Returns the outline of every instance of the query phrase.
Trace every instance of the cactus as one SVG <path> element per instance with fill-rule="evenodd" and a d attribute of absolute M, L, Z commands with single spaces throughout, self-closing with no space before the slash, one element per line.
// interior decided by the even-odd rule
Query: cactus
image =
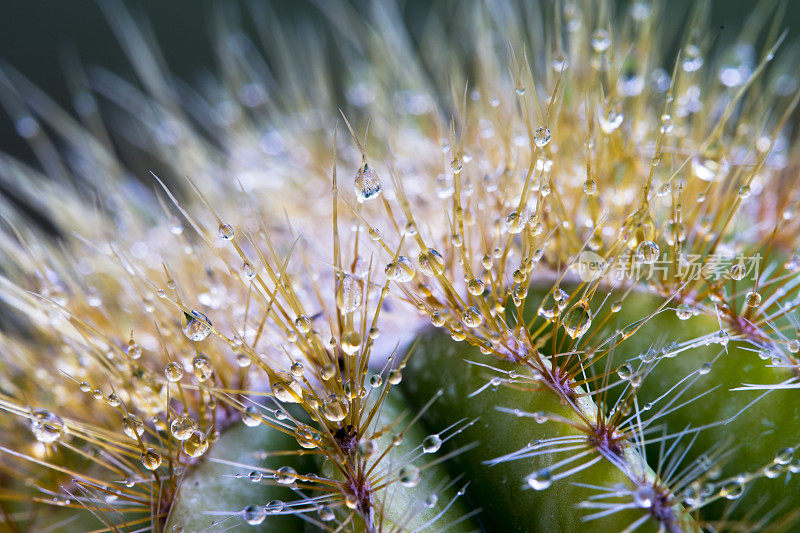
<path fill-rule="evenodd" d="M 800 501 L 796 388 L 800 345 L 795 169 L 798 157 L 791 119 L 800 98 L 778 6 L 766 0 L 748 19 L 735 46 L 711 42 L 706 2 L 692 10 L 677 58 L 667 53 L 661 25 L 668 3 L 635 1 L 619 16 L 610 2 L 585 1 L 544 6 L 464 2 L 447 18 L 431 18 L 421 36 L 404 25 L 398 5 L 378 1 L 362 12 L 344 2 L 318 3 L 324 28 L 286 27 L 264 4 L 248 4 L 261 44 L 238 28 L 236 7 L 219 6 L 219 76 L 192 90 L 168 73 L 144 30 L 118 1 L 103 4 L 140 78 L 141 88 L 109 73 L 70 65 L 77 109 L 63 111 L 13 67 L 2 65 L 0 100 L 39 160 L 34 167 L 5 154 L 0 159 L 0 179 L 16 200 L 2 207 L 0 297 L 4 303 L 0 366 L 0 510 L 12 530 L 221 531 L 236 528 L 289 531 L 612 531 L 791 530 Z M 146 156 L 151 175 L 131 176 L 131 149 Z M 340 55 L 344 58 L 334 81 L 324 67 Z M 25 218 L 37 212 L 57 238 Z M 324 46 L 328 32 L 340 50 Z M 118 120 L 103 120 L 111 106 Z"/>

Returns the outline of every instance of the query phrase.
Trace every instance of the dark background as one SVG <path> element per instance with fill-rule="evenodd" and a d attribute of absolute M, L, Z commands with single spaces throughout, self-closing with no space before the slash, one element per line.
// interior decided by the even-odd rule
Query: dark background
<path fill-rule="evenodd" d="M 72 109 L 64 75 L 63 58 L 64 50 L 75 50 L 84 65 L 99 65 L 128 79 L 136 78 L 127 59 L 103 13 L 102 0 L 0 0 L 0 60 L 14 67 L 67 109 Z M 136 15 L 143 15 L 151 24 L 162 53 L 173 73 L 189 82 L 204 68 L 215 71 L 214 54 L 209 36 L 214 0 L 126 0 L 125 5 Z M 722 38 L 736 35 L 743 21 L 756 4 L 755 0 L 712 0 L 710 29 L 720 32 Z M 268 2 L 275 13 L 289 24 L 302 18 L 322 19 L 318 10 L 310 0 L 275 0 Z M 0 110 L 0 150 L 29 161 L 33 160 L 25 141 L 17 135 L 13 124 L 4 111 Z M 406 19 L 411 26 L 424 18 L 431 8 L 428 0 L 398 0 Z M 800 1 L 788 0 L 783 26 L 790 30 L 788 42 L 796 41 L 800 33 Z M 693 6 L 693 0 L 668 0 L 677 24 Z M 628 6 L 628 0 L 617 0 L 618 10 Z M 362 0 L 350 0 L 358 6 L 368 6 L 369 2 Z M 454 0 L 443 2 L 452 8 Z M 551 5 L 553 0 L 541 0 Z"/>

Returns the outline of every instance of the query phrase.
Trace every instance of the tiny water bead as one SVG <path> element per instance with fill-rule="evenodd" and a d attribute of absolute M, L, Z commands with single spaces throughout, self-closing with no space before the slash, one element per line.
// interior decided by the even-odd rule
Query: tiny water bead
<path fill-rule="evenodd" d="M 251 263 L 245 261 L 242 266 L 242 271 L 246 278 L 249 279 L 253 279 L 256 275 L 254 268 Z"/>
<path fill-rule="evenodd" d="M 535 490 L 543 490 L 549 488 L 552 482 L 552 474 L 551 470 L 547 468 L 542 469 L 534 472 L 527 477 L 526 481 L 529 487 Z"/>
<path fill-rule="evenodd" d="M 433 434 L 428 436 L 423 440 L 422 445 L 422 449 L 424 453 L 435 453 L 440 449 L 442 444 L 442 440 L 438 434 Z"/>
<path fill-rule="evenodd" d="M 382 190 L 382 184 L 377 172 L 373 171 L 366 163 L 357 171 L 354 184 L 356 196 L 359 203 L 375 198 L 381 194 Z"/>
<path fill-rule="evenodd" d="M 162 460 L 161 455 L 157 451 L 152 448 L 147 448 L 141 455 L 141 461 L 144 467 L 149 470 L 153 471 L 159 468 L 161 464 Z"/>
<path fill-rule="evenodd" d="M 297 329 L 302 333 L 308 333 L 311 329 L 312 324 L 311 320 L 308 316 L 304 315 L 299 315 L 295 320 L 294 324 Z"/>
<path fill-rule="evenodd" d="M 188 439 L 197 428 L 197 424 L 190 416 L 182 416 L 173 420 L 170 425 L 170 431 L 174 438 L 180 441 Z"/>
<path fill-rule="evenodd" d="M 585 334 L 587 330 L 591 327 L 592 321 L 592 314 L 586 302 L 580 302 L 573 307 L 565 316 L 563 322 L 564 328 L 568 335 L 574 339 L 580 337 Z"/>
<path fill-rule="evenodd" d="M 685 303 L 679 304 L 676 308 L 676 315 L 678 319 L 683 320 L 687 320 L 693 316 L 693 312 L 691 306 Z"/>
<path fill-rule="evenodd" d="M 362 300 L 362 295 L 364 283 L 363 280 L 351 274 L 343 274 L 339 276 L 336 289 L 336 297 L 337 305 L 342 312 L 347 313 L 351 313 L 360 307 Z"/>
<path fill-rule="evenodd" d="M 788 447 L 783 449 L 776 453 L 774 460 L 774 463 L 778 465 L 786 465 L 790 463 L 794 455 L 795 451 L 794 447 Z"/>
<path fill-rule="evenodd" d="M 385 273 L 388 279 L 397 282 L 402 283 L 411 281 L 414 277 L 415 273 L 415 268 L 413 263 L 410 258 L 404 256 L 400 256 L 396 259 L 388 263 L 385 268 Z"/>
<path fill-rule="evenodd" d="M 65 428 L 63 420 L 58 416 L 48 410 L 41 409 L 34 411 L 30 423 L 31 430 L 37 441 L 44 443 L 53 443 L 60 439 L 65 434 Z"/>
<path fill-rule="evenodd" d="M 597 185 L 595 180 L 591 179 L 587 179 L 583 184 L 583 188 L 584 192 L 588 195 L 593 195 L 597 193 Z"/>
<path fill-rule="evenodd" d="M 654 488 L 650 486 L 639 486 L 633 492 L 633 497 L 634 503 L 638 508 L 648 509 L 652 507 L 656 496 Z"/>
<path fill-rule="evenodd" d="M 305 369 L 302 363 L 298 362 L 293 362 L 290 368 L 290 370 L 291 374 L 295 377 L 299 378 L 299 377 L 303 376 L 304 371 Z"/>
<path fill-rule="evenodd" d="M 731 266 L 729 273 L 730 279 L 737 281 L 741 281 L 745 277 L 747 270 L 746 266 L 743 260 Z"/>
<path fill-rule="evenodd" d="M 127 350 L 127 354 L 131 359 L 136 360 L 140 358 L 142 354 L 142 350 L 140 346 L 135 342 L 131 339 L 128 344 Z"/>
<path fill-rule="evenodd" d="M 650 264 L 658 260 L 660 253 L 659 245 L 652 241 L 643 241 L 637 246 L 636 253 L 637 260 L 642 263 Z"/>
<path fill-rule="evenodd" d="M 259 525 L 263 523 L 267 515 L 267 511 L 264 507 L 256 505 L 251 505 L 246 507 L 242 512 L 244 522 L 250 525 Z"/>
<path fill-rule="evenodd" d="M 195 375 L 199 381 L 204 382 L 212 377 L 214 370 L 213 365 L 207 356 L 201 354 L 196 356 L 193 360 L 193 370 Z"/>
<path fill-rule="evenodd" d="M 419 482 L 421 478 L 421 472 L 419 468 L 413 465 L 406 465 L 401 467 L 398 474 L 398 478 L 401 484 L 407 487 L 412 487 L 416 486 Z"/>
<path fill-rule="evenodd" d="M 382 376 L 379 374 L 374 374 L 369 378 L 369 383 L 372 388 L 378 388 L 382 386 L 383 382 Z"/>
<path fill-rule="evenodd" d="M 300 446 L 306 449 L 312 449 L 317 447 L 316 440 L 318 440 L 313 430 L 310 426 L 304 425 L 299 425 L 295 430 L 295 437 L 297 441 Z"/>
<path fill-rule="evenodd" d="M 181 364 L 177 362 L 169 362 L 165 367 L 165 375 L 168 381 L 172 382 L 176 382 L 180 381 L 183 376 L 184 372 L 183 368 Z"/>
<path fill-rule="evenodd" d="M 758 292 L 752 291 L 748 291 L 745 296 L 745 304 L 749 307 L 754 308 L 758 307 L 761 303 L 761 296 Z"/>
<path fill-rule="evenodd" d="M 267 512 L 272 514 L 279 513 L 284 509 L 285 505 L 283 501 L 279 500 L 270 500 L 265 507 Z"/>
<path fill-rule="evenodd" d="M 551 134 L 550 130 L 546 127 L 542 126 L 535 131 L 534 136 L 534 142 L 539 148 L 543 148 L 549 143 L 551 138 Z"/>
<path fill-rule="evenodd" d="M 234 229 L 230 224 L 226 223 L 220 223 L 218 229 L 218 235 L 221 239 L 229 241 L 233 239 L 234 235 Z"/>
<path fill-rule="evenodd" d="M 792 339 L 787 342 L 787 351 L 794 354 L 800 352 L 800 340 L 796 339 Z"/>
<path fill-rule="evenodd" d="M 751 194 L 751 187 L 747 185 L 742 185 L 738 191 L 738 195 L 741 200 L 744 200 L 748 198 Z"/>
<path fill-rule="evenodd" d="M 198 342 L 207 338 L 212 333 L 212 325 L 207 316 L 199 312 L 193 310 L 188 312 L 183 312 L 183 319 L 182 330 L 185 336 L 191 341 Z"/>
<path fill-rule="evenodd" d="M 618 368 L 617 373 L 620 379 L 625 380 L 629 380 L 633 373 L 633 369 L 631 364 L 628 363 L 623 365 Z"/>

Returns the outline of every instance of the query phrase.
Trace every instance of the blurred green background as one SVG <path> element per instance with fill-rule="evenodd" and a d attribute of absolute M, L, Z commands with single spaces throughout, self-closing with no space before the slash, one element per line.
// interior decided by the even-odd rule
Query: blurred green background
<path fill-rule="evenodd" d="M 103 7 L 109 3 L 101 0 L 0 0 L 0 60 L 16 68 L 62 105 L 69 108 L 71 104 L 64 73 L 64 53 L 75 51 L 84 65 L 98 65 L 129 79 L 134 79 L 133 72 L 112 29 L 105 19 Z M 216 71 L 214 53 L 209 33 L 213 23 L 214 5 L 228 0 L 125 0 L 125 5 L 136 15 L 142 16 L 149 21 L 167 64 L 176 75 L 191 82 L 203 69 Z M 710 31 L 719 32 L 718 39 L 733 38 L 750 12 L 757 8 L 755 0 L 711 0 L 711 18 Z M 418 29 L 433 9 L 445 14 L 458 8 L 458 1 L 397 0 L 411 30 Z M 303 20 L 321 21 L 322 17 L 313 0 L 266 0 L 276 15 L 290 24 Z M 11 120 L 0 110 L 0 150 L 31 161 L 33 157 L 23 139 L 18 136 Z M 673 20 L 664 20 L 664 24 L 673 25 L 679 39 L 681 22 L 695 2 L 691 0 L 669 0 L 669 12 L 674 14 Z M 789 0 L 785 4 L 784 27 L 790 30 L 789 41 L 795 41 L 800 34 L 793 26 L 800 21 L 800 1 Z M 361 10 L 371 3 L 367 0 L 348 0 Z M 617 9 L 624 9 L 630 4 L 630 0 L 616 0 Z M 557 0 L 540 0 L 550 6 Z M 242 11 L 246 11 L 245 3 L 241 2 Z"/>

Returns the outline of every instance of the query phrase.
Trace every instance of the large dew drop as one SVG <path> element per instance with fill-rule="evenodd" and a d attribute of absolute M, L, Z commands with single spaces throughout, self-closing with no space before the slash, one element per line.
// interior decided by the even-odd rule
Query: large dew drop
<path fill-rule="evenodd" d="M 212 333 L 212 325 L 207 316 L 196 311 L 191 311 L 189 312 L 184 312 L 184 316 L 182 328 L 183 333 L 189 340 L 197 342 L 204 340 Z"/>
<path fill-rule="evenodd" d="M 30 426 L 35 438 L 40 442 L 47 443 L 53 443 L 62 437 L 65 431 L 63 419 L 47 410 L 36 410 L 31 419 Z"/>
<path fill-rule="evenodd" d="M 565 316 L 563 322 L 564 329 L 568 335 L 574 339 L 583 336 L 590 327 L 592 323 L 592 314 L 588 306 L 585 302 L 580 302 L 573 307 Z"/>

